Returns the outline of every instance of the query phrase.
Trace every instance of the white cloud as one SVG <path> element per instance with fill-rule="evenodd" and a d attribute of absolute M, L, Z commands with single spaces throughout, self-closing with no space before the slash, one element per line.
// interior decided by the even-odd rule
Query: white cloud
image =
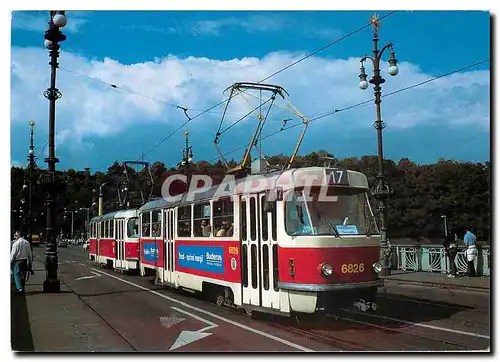
<path fill-rule="evenodd" d="M 12 28 L 36 32 L 44 32 L 48 27 L 49 16 L 48 15 L 48 11 L 17 11 L 12 13 Z M 68 23 L 64 28 L 65 32 L 73 33 L 78 32 L 87 20 L 85 14 L 82 12 L 67 12 L 66 15 L 68 19 Z"/>
<path fill-rule="evenodd" d="M 91 60 L 63 51 L 60 60 L 61 67 L 176 105 L 188 107 L 192 116 L 228 97 L 222 91 L 235 82 L 256 82 L 300 58 L 302 54 L 272 53 L 261 59 L 247 58 L 222 61 L 213 59 L 190 57 L 182 59 L 170 56 L 139 64 L 125 65 L 111 59 Z M 57 102 L 57 143 L 79 145 L 83 148 L 92 147 L 87 138 L 92 136 L 109 137 L 130 126 L 160 123 L 179 125 L 187 119 L 181 110 L 83 78 L 59 69 L 57 85 L 64 97 Z M 394 96 L 383 98 L 382 109 L 383 119 L 395 130 L 439 122 L 443 127 L 468 124 L 484 131 L 488 130 L 490 122 L 489 71 L 471 71 L 453 75 Z M 359 58 L 355 57 L 348 59 L 328 59 L 312 57 L 272 78 L 267 82 L 281 85 L 289 92 L 292 102 L 302 113 L 311 118 L 334 109 L 341 109 L 373 97 L 371 90 L 363 92 L 358 87 Z M 11 106 L 12 122 L 24 122 L 28 119 L 47 120 L 48 103 L 42 94 L 49 84 L 48 54 L 44 49 L 13 47 L 12 52 L 12 73 Z M 352 131 L 361 128 L 370 128 L 374 118 L 374 105 L 370 103 L 364 106 L 333 115 L 336 121 L 331 130 Z M 387 93 L 425 80 L 435 75 L 425 74 L 417 66 L 402 62 L 398 77 L 388 77 L 382 92 Z M 213 139 L 221 114 L 209 113 L 192 122 L 206 130 L 207 139 Z M 240 97 L 232 102 L 228 110 L 229 116 L 224 128 L 250 109 Z M 283 120 L 291 115 L 273 108 L 264 135 L 280 128 Z M 255 117 L 234 127 L 255 126 Z M 221 105 L 213 112 L 223 112 Z M 316 123 L 328 124 L 326 118 Z M 256 99 L 246 97 L 255 105 Z M 41 128 L 47 122 L 38 122 Z M 279 105 L 286 106 L 282 100 Z"/>

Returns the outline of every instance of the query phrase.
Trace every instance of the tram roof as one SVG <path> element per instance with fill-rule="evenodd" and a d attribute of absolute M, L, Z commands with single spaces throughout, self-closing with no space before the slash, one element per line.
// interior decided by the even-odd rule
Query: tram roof
<path fill-rule="evenodd" d="M 121 209 L 120 211 L 116 211 L 99 216 L 96 216 L 91 219 L 90 222 L 96 222 L 103 221 L 114 218 L 116 214 L 122 212 Z"/>
<path fill-rule="evenodd" d="M 286 184 L 277 184 L 285 189 L 291 188 L 294 182 L 298 182 L 297 186 L 301 186 L 300 182 L 300 178 L 305 176 L 307 173 L 321 175 L 329 180 L 333 171 L 341 171 L 345 172 L 345 179 L 338 175 L 340 181 L 336 185 L 342 187 L 349 187 L 368 188 L 366 176 L 360 172 L 348 170 L 344 168 L 335 167 L 331 168 L 316 167 L 301 168 L 289 169 L 281 171 L 274 171 L 260 176 L 266 179 L 270 179 L 275 178 L 275 182 L 283 182 Z M 218 184 L 209 188 L 203 192 L 198 192 L 193 195 L 185 193 L 179 199 L 174 201 L 161 198 L 148 202 L 139 208 L 139 212 L 143 212 L 156 209 L 169 208 L 184 204 L 209 200 L 213 197 L 222 184 Z M 243 184 L 249 179 L 245 178 L 235 179 L 235 188 L 231 194 L 240 194 L 244 192 Z M 254 177 L 259 177 L 259 175 L 251 175 Z M 270 189 L 270 187 L 266 187 L 264 190 Z M 292 182 L 291 184 L 287 184 L 288 181 Z"/>

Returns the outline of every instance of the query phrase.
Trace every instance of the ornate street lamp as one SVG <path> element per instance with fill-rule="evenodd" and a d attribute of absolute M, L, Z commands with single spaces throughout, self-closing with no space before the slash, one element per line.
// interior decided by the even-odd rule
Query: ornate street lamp
<path fill-rule="evenodd" d="M 28 155 L 28 184 L 23 185 L 23 189 L 27 189 L 28 195 L 28 202 L 27 225 L 27 239 L 31 245 L 32 242 L 32 230 L 33 212 L 32 207 L 33 189 L 34 171 L 37 166 L 35 161 L 34 150 L 34 128 L 35 124 L 34 120 L 29 122 L 30 128 L 30 143 Z"/>
<path fill-rule="evenodd" d="M 188 189 L 189 190 L 190 175 L 189 174 L 189 167 L 192 162 L 193 159 L 192 148 L 193 147 L 189 146 L 189 142 L 188 138 L 189 134 L 186 130 L 184 134 L 186 139 L 185 142 L 185 148 L 183 151 L 183 160 L 181 164 L 185 167 Z"/>
<path fill-rule="evenodd" d="M 50 87 L 44 92 L 44 96 L 49 100 L 49 125 L 48 156 L 45 160 L 48 165 L 48 190 L 46 202 L 47 206 L 46 247 L 46 260 L 45 264 L 46 272 L 46 278 L 43 284 L 43 292 L 60 292 L 60 282 L 57 275 L 58 261 L 57 245 L 55 231 L 55 196 L 56 191 L 55 182 L 55 166 L 58 160 L 55 156 L 55 106 L 56 102 L 62 95 L 56 87 L 56 72 L 58 65 L 59 50 L 60 48 L 59 43 L 66 40 L 66 36 L 59 30 L 66 25 L 67 21 L 64 11 L 50 11 L 49 27 L 45 34 L 45 47 L 49 49 L 51 70 Z"/>
<path fill-rule="evenodd" d="M 441 218 L 444 219 L 444 225 L 445 237 L 449 236 L 448 235 L 447 217 L 446 215 L 441 215 Z"/>
<path fill-rule="evenodd" d="M 382 55 L 386 49 L 390 49 L 389 65 L 388 72 L 392 77 L 398 74 L 397 62 L 393 48 L 394 43 L 387 43 L 380 51 L 378 48 L 378 31 L 380 27 L 380 20 L 377 15 L 373 15 L 371 19 L 373 34 L 373 38 L 374 48 L 372 57 L 366 56 L 361 59 L 360 76 L 359 74 L 360 81 L 359 86 L 362 90 L 366 90 L 369 82 L 374 85 L 374 90 L 376 110 L 376 119 L 373 125 L 377 131 L 378 145 L 378 164 L 377 185 L 373 187 L 371 191 L 373 196 L 379 201 L 380 224 L 381 240 L 381 260 L 382 270 L 380 274 L 382 276 L 390 275 L 389 263 L 390 259 L 390 247 L 387 238 L 386 200 L 393 192 L 392 188 L 385 182 L 383 159 L 383 152 L 382 131 L 387 125 L 382 121 L 380 105 L 381 101 L 381 86 L 385 81 L 380 74 L 380 62 Z M 367 74 L 365 73 L 364 62 L 367 60 L 371 60 L 373 64 L 373 77 L 367 82 Z"/>

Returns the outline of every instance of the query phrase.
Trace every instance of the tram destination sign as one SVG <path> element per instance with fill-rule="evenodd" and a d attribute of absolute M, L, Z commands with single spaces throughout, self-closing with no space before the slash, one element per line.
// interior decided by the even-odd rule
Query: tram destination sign
<path fill-rule="evenodd" d="M 347 173 L 347 170 L 343 169 L 334 168 L 330 169 L 325 170 L 329 185 L 339 185 L 348 186 L 349 184 Z"/>

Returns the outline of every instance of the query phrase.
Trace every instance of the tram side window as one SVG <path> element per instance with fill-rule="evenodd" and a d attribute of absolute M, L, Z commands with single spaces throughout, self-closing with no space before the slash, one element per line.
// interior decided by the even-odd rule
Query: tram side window
<path fill-rule="evenodd" d="M 247 239 L 247 229 L 246 210 L 246 200 L 242 199 L 240 203 L 240 211 L 241 229 L 240 227 L 241 233 L 241 240 L 246 241 Z"/>
<path fill-rule="evenodd" d="M 194 237 L 210 237 L 211 233 L 210 216 L 210 211 L 211 211 L 209 202 L 205 203 L 199 204 L 194 205 L 194 213 L 193 217 L 194 227 Z"/>
<path fill-rule="evenodd" d="M 253 197 L 251 198 L 250 199 L 250 237 L 252 241 L 256 240 L 256 205 L 255 198 Z"/>
<path fill-rule="evenodd" d="M 262 226 L 262 239 L 263 241 L 267 241 L 268 239 L 268 214 L 265 209 L 265 199 L 262 195 L 261 200 L 261 208 Z"/>
<path fill-rule="evenodd" d="M 136 217 L 129 219 L 127 223 L 127 235 L 129 238 L 132 237 L 138 237 L 138 218 Z"/>
<path fill-rule="evenodd" d="M 142 237 L 149 237 L 150 235 L 150 212 L 146 212 L 142 214 Z"/>
<path fill-rule="evenodd" d="M 177 229 L 177 236 L 182 237 L 191 237 L 191 205 L 187 206 L 181 207 L 178 207 L 177 212 L 177 218 L 178 222 Z"/>
<path fill-rule="evenodd" d="M 114 225 L 115 223 L 113 219 L 111 220 L 109 220 L 110 226 L 110 238 L 114 238 Z"/>
<path fill-rule="evenodd" d="M 157 211 L 152 211 L 152 235 L 153 237 L 157 237 L 161 236 L 161 210 L 155 210 Z"/>
<path fill-rule="evenodd" d="M 214 232 L 216 237 L 229 237 L 233 235 L 234 208 L 234 204 L 231 198 L 226 198 L 219 201 L 213 202 L 213 225 L 215 232 Z"/>

